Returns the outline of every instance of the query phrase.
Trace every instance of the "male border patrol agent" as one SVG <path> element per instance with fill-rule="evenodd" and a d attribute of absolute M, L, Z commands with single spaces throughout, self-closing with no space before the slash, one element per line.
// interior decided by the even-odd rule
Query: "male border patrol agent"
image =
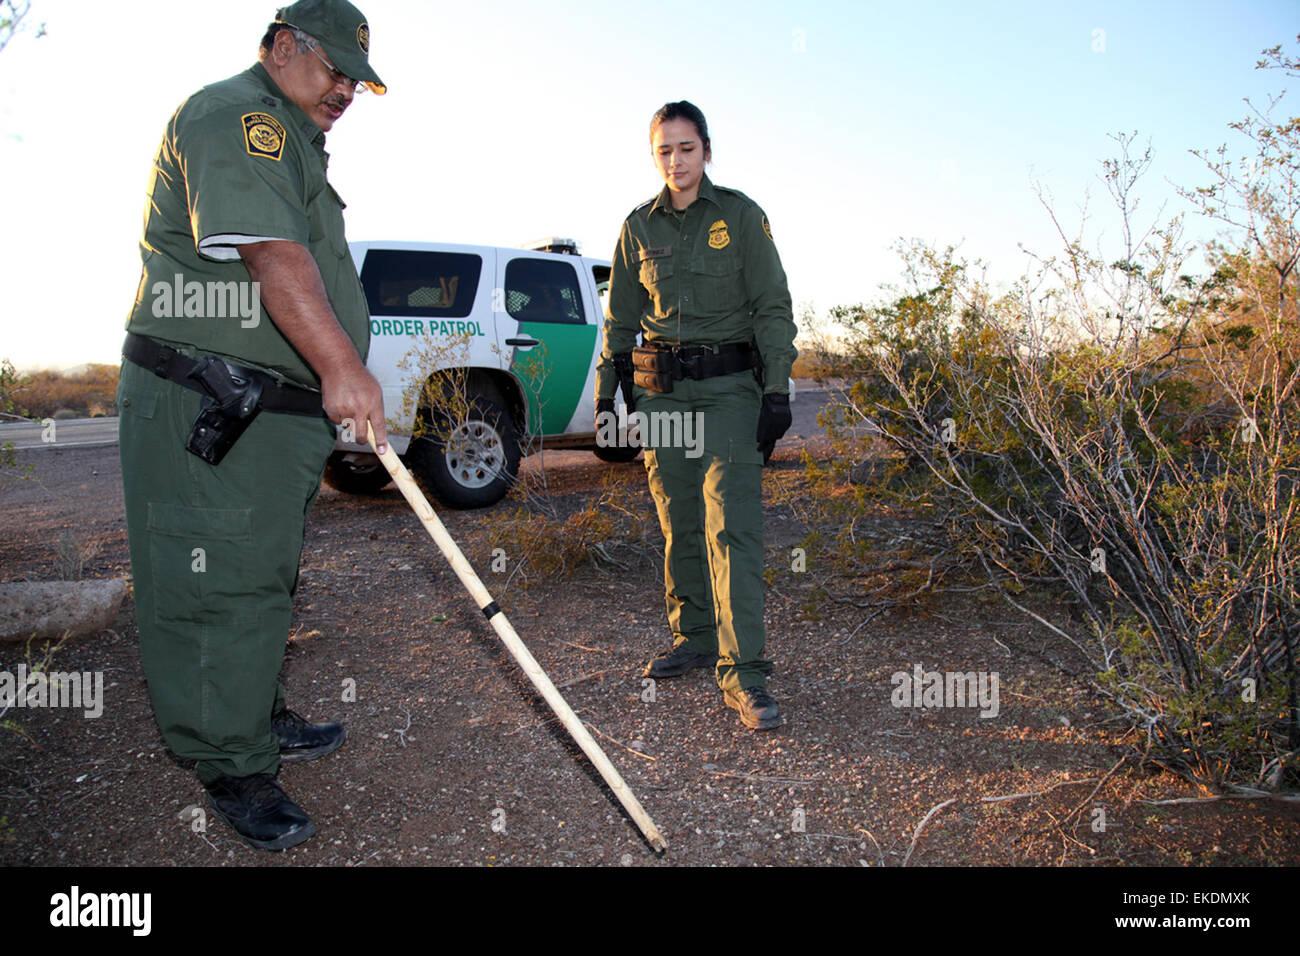
<path fill-rule="evenodd" d="M 763 529 L 760 470 L 765 457 L 790 424 L 788 378 L 796 353 L 793 342 L 796 332 L 786 280 L 763 210 L 740 191 L 714 186 L 702 169 L 711 154 L 707 126 L 699 109 L 686 101 L 664 105 L 651 124 L 652 146 L 666 184 L 658 197 L 637 207 L 625 221 L 613 259 L 603 348 L 596 381 L 597 414 L 611 411 L 616 387 L 639 413 L 698 414 L 704 454 L 693 459 L 683 447 L 646 448 L 646 467 L 665 539 L 664 581 L 673 648 L 650 663 L 646 676 L 674 678 L 696 667 L 713 666 L 726 702 L 752 730 L 780 726 L 779 709 L 764 685 L 772 663 L 764 658 Z M 635 348 L 638 333 L 644 336 L 644 347 Z"/>
<path fill-rule="evenodd" d="M 368 63 L 369 27 L 362 13 L 344 0 L 303 0 L 277 12 L 251 69 L 193 94 L 172 116 L 153 164 L 141 244 L 143 272 L 127 334 L 119 391 L 121 459 L 141 654 L 156 719 L 171 751 L 194 764 L 215 811 L 251 846 L 279 851 L 312 836 L 315 826 L 274 780 L 281 761 L 313 759 L 341 746 L 345 733 L 339 724 L 311 724 L 285 708 L 278 677 L 287 638 L 305 520 L 336 437 L 331 421 L 351 421 L 362 436 L 369 420 L 382 444 L 385 436 L 381 389 L 363 366 L 369 343 L 367 306 L 344 237 L 342 202 L 326 180 L 325 135 L 364 85 L 381 94 L 385 88 Z"/>

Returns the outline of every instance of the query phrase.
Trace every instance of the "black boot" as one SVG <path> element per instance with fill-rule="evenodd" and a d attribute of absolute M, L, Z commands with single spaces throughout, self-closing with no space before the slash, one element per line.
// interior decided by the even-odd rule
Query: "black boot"
<path fill-rule="evenodd" d="M 346 740 L 345 729 L 338 723 L 311 724 L 295 712 L 286 708 L 271 716 L 272 730 L 278 735 L 280 749 L 281 762 L 297 762 L 315 759 L 337 750 Z"/>
<path fill-rule="evenodd" d="M 717 655 L 697 653 L 690 650 L 683 644 L 658 656 L 648 664 L 643 675 L 654 678 L 667 678 L 679 676 L 695 668 L 716 666 Z"/>
<path fill-rule="evenodd" d="M 270 773 L 243 777 L 223 776 L 205 786 L 210 804 L 221 818 L 233 828 L 243 842 L 262 850 L 283 850 L 303 842 L 315 833 L 314 825 L 305 812 L 289 799 Z"/>

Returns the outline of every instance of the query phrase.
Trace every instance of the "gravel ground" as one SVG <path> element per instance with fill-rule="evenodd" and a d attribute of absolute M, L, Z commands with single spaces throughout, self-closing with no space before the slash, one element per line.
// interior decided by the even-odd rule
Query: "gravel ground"
<path fill-rule="evenodd" d="M 1154 805 L 1154 801 L 1206 796 L 1172 775 L 1126 761 L 1116 727 L 1073 663 L 1072 652 L 996 604 L 946 601 L 938 613 L 875 617 L 839 604 L 810 609 L 808 583 L 786 566 L 807 531 L 775 493 L 801 493 L 800 451 L 825 458 L 827 445 L 805 423 L 765 475 L 769 550 L 768 649 L 777 666 L 769 685 L 787 718 L 781 730 L 757 734 L 742 727 L 706 671 L 651 685 L 640 676 L 646 660 L 667 645 L 654 520 L 646 545 L 618 550 L 627 568 L 586 564 L 565 575 L 490 573 L 491 547 L 518 550 L 516 541 L 493 538 L 506 510 L 441 513 L 524 640 L 608 754 L 670 842 L 668 853 L 657 857 L 497 640 L 394 487 L 368 499 L 324 489 L 311 516 L 285 672 L 292 706 L 314 719 L 346 722 L 348 744 L 323 760 L 284 767 L 280 780 L 317 822 L 316 837 L 279 855 L 247 849 L 219 820 L 194 816 L 204 797 L 193 775 L 170 758 L 152 722 L 129 597 L 112 629 L 69 642 L 56 653 L 54 669 L 104 672 L 105 713 L 94 720 L 70 709 L 10 710 L 15 726 L 0 730 L 0 863 L 217 866 L 356 865 L 886 866 L 977 865 L 1296 865 L 1300 860 L 1300 809 L 1274 802 L 1241 800 Z M 0 579 L 53 580 L 80 545 L 87 577 L 129 576 L 116 447 L 22 451 L 34 478 L 0 483 Z M 580 511 L 610 479 L 636 515 L 653 515 L 641 464 L 605 465 L 584 452 L 546 453 L 549 492 L 563 513 Z M 893 674 L 923 670 L 997 672 L 1001 692 L 996 717 L 973 708 L 895 707 Z M 882 511 L 872 534 L 906 535 L 907 516 Z M 23 647 L 0 645 L 0 671 L 22 663 Z"/>

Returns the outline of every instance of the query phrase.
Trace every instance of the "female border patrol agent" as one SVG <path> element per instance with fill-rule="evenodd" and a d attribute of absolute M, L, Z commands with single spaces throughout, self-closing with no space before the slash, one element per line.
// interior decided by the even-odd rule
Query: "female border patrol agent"
<path fill-rule="evenodd" d="M 741 192 L 713 185 L 703 170 L 712 157 L 706 121 L 698 107 L 684 101 L 665 104 L 651 119 L 651 151 L 666 186 L 657 197 L 635 208 L 624 223 L 613 259 L 603 346 L 596 382 L 597 416 L 613 411 L 614 390 L 621 385 L 627 405 L 666 424 L 688 414 L 701 442 L 663 441 L 665 436 L 684 435 L 687 428 L 652 427 L 647 431 L 660 443 L 645 450 L 646 469 L 665 539 L 664 580 L 673 648 L 648 664 L 647 677 L 675 677 L 697 667 L 713 666 L 726 702 L 752 730 L 780 726 L 780 710 L 764 685 L 772 663 L 764 658 L 763 525 L 760 472 L 766 456 L 791 423 L 787 380 L 796 354 L 790 294 L 768 221 L 761 208 Z"/>

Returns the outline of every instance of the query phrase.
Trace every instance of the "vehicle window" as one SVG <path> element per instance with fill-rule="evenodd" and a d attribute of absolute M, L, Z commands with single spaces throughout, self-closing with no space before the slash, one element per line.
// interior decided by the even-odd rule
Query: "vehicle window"
<path fill-rule="evenodd" d="M 472 309 L 482 267 L 482 257 L 473 254 L 402 250 L 371 250 L 367 252 L 361 275 L 371 315 L 416 316 L 448 318 L 469 316 Z"/>
<path fill-rule="evenodd" d="M 534 321 L 576 324 L 585 324 L 585 317 L 577 274 L 573 266 L 568 262 L 518 257 L 508 263 L 505 274 L 505 306 L 509 315 L 521 321 Z"/>

